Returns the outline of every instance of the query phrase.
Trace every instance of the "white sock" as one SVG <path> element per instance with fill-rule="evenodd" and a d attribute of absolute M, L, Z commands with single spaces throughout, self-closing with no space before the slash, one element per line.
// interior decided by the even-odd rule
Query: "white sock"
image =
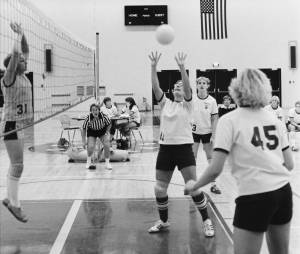
<path fill-rule="evenodd" d="M 19 195 L 19 180 L 18 180 L 8 177 L 7 182 L 7 191 L 9 196 L 8 197 L 10 201 L 10 203 L 14 206 L 20 207 Z"/>
<path fill-rule="evenodd" d="M 106 165 L 107 164 L 109 164 L 110 160 L 109 158 L 105 158 Z"/>
<path fill-rule="evenodd" d="M 91 156 L 88 156 L 87 159 L 87 163 L 90 163 L 91 165 Z"/>

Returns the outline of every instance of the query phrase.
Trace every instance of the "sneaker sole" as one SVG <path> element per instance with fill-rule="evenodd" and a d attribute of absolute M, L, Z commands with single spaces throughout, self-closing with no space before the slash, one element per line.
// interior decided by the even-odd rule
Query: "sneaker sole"
<path fill-rule="evenodd" d="M 171 225 L 166 225 L 168 226 L 165 226 L 159 230 L 157 231 L 150 231 L 150 230 L 149 228 L 148 233 L 153 234 L 153 233 L 157 233 L 165 231 L 167 231 L 170 226 Z"/>
<path fill-rule="evenodd" d="M 10 205 L 8 204 L 6 207 L 13 216 L 19 221 L 24 223 L 28 222 L 28 219 L 24 219 L 16 215 L 13 210 L 12 210 Z"/>

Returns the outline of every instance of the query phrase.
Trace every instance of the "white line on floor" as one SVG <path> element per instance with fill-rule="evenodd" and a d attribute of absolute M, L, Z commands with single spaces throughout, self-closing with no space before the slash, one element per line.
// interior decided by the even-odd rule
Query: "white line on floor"
<path fill-rule="evenodd" d="M 50 254 L 59 254 L 62 250 L 76 217 L 82 203 L 82 199 L 77 199 L 76 201 L 75 199 L 72 205 L 61 229 L 51 249 Z M 94 176 L 94 172 L 89 172 L 89 170 L 86 174 L 85 179 L 79 192 L 78 191 L 78 196 L 79 198 L 83 196 L 86 193 L 88 184 L 88 179 L 89 179 Z"/>

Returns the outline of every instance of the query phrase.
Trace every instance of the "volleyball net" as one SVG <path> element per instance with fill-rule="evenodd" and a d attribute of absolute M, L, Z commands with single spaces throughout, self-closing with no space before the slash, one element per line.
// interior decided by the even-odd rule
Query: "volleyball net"
<path fill-rule="evenodd" d="M 25 74 L 30 81 L 31 85 L 33 114 L 31 124 L 41 121 L 67 109 L 88 98 L 95 95 L 95 72 L 94 63 L 95 53 L 94 49 L 73 38 L 70 34 L 61 28 L 29 2 L 26 0 L 0 0 L 0 78 L 2 78 L 6 69 L 3 62 L 6 57 L 11 53 L 17 36 L 10 26 L 11 21 L 21 24 L 29 46 L 29 55 L 27 63 L 27 70 Z M 0 114 L 3 110 L 5 102 L 5 96 L 0 88 Z"/>

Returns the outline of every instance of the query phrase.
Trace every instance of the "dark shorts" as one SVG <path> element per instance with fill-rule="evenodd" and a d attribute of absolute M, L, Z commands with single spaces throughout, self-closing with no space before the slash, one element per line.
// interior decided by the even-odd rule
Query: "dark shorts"
<path fill-rule="evenodd" d="M 282 225 L 287 223 L 291 221 L 292 215 L 293 213 L 292 208 L 293 210 L 292 192 L 290 184 L 286 184 L 286 185 L 277 190 L 268 192 L 251 195 L 241 196 L 235 200 L 236 204 L 235 213 L 233 223 L 235 227 L 251 231 L 258 232 L 266 232 L 269 225 Z"/>
<path fill-rule="evenodd" d="M 4 124 L 4 133 L 2 133 L 6 136 L 4 136 L 4 140 L 17 140 L 18 138 L 18 136 L 17 131 L 9 134 L 7 135 L 4 134 L 7 132 L 9 132 L 17 129 L 16 122 L 17 121 L 6 121 Z"/>
<path fill-rule="evenodd" d="M 157 158 L 156 167 L 157 170 L 169 171 L 173 171 L 177 165 L 179 170 L 186 167 L 191 166 L 195 166 L 196 164 L 194 154 L 192 148 L 192 144 L 184 144 L 180 145 L 160 145 L 160 146 Z"/>
<path fill-rule="evenodd" d="M 88 128 L 87 131 L 87 137 L 91 137 L 89 136 L 93 137 L 97 138 L 97 137 L 99 138 L 103 136 L 104 135 L 105 135 L 107 128 L 106 128 L 99 130 L 95 130 Z"/>
<path fill-rule="evenodd" d="M 201 134 L 191 133 L 193 134 L 193 138 L 195 143 L 199 143 L 202 142 L 203 144 L 208 143 L 210 143 L 210 138 L 211 140 L 212 133 L 206 134 Z"/>

